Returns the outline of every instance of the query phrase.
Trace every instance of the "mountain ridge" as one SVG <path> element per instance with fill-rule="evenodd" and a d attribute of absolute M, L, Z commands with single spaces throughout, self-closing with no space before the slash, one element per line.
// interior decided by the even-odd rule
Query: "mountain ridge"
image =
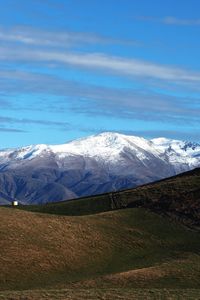
<path fill-rule="evenodd" d="M 42 203 L 54 201 L 59 201 L 129 188 L 175 175 L 194 168 L 200 166 L 200 144 L 163 138 L 159 138 L 148 140 L 140 137 L 124 135 L 118 133 L 106 132 L 100 134 L 80 139 L 61 145 L 33 145 L 16 149 L 4 150 L 0 151 L 0 190 L 9 197 L 16 198 L 22 203 L 27 204 Z"/>
<path fill-rule="evenodd" d="M 77 139 L 67 142 L 63 144 L 52 145 L 46 144 L 34 144 L 22 147 L 4 149 L 0 149 L 0 160 L 8 158 L 27 159 L 32 159 L 41 154 L 45 151 L 53 152 L 54 154 L 58 153 L 87 154 L 94 155 L 94 153 L 100 154 L 106 154 L 105 147 L 109 150 L 117 150 L 119 151 L 131 144 L 135 144 L 138 147 L 145 150 L 151 148 L 152 153 L 161 154 L 168 148 L 173 145 L 173 147 L 179 145 L 183 146 L 182 150 L 186 150 L 186 148 L 194 149 L 198 148 L 200 154 L 200 144 L 193 142 L 173 139 L 169 139 L 164 137 L 150 139 L 146 139 L 142 137 L 121 134 L 113 132 L 105 132 L 103 133 L 94 135 L 84 138 Z M 95 146 L 95 150 L 90 148 Z M 104 152 L 100 152 L 103 148 Z"/>

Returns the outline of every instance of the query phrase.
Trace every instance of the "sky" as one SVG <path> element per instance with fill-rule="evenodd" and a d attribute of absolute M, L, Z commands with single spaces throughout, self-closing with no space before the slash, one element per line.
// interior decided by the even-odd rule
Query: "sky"
<path fill-rule="evenodd" d="M 163 137 L 200 142 L 200 27 L 200 0 L 194 0 L 67 0 L 0 0 L 0 148 L 19 147 L 31 144 L 60 144 L 78 138 L 106 131 L 110 131 L 140 136 L 147 138 Z"/>

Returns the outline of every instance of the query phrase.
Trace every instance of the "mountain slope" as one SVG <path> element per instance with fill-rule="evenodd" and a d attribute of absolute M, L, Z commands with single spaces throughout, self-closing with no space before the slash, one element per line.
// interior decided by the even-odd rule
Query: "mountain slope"
<path fill-rule="evenodd" d="M 3 193 L 13 198 L 17 198 L 22 203 L 30 204 L 57 201 L 92 195 L 112 191 L 129 188 L 171 176 L 191 169 L 200 166 L 200 145 L 192 143 L 161 138 L 160 139 L 146 140 L 140 137 L 128 136 L 115 133 L 104 133 L 75 141 L 62 145 L 42 145 L 30 146 L 18 149 L 0 151 L 0 187 Z"/>
<path fill-rule="evenodd" d="M 4 193 L 0 191 L 0 203 L 4 205 L 7 205 L 14 201 L 15 199 L 10 197 Z"/>

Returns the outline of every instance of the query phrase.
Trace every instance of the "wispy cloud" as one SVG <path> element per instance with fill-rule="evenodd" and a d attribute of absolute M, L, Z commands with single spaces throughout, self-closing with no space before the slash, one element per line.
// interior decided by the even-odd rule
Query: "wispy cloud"
<path fill-rule="evenodd" d="M 108 42 L 105 37 L 96 36 L 90 35 L 86 36 L 80 33 L 63 33 L 40 31 L 20 28 L 10 29 L 6 32 L 0 28 L 0 40 L 4 41 L 0 49 L 0 60 L 4 66 L 0 71 L 0 88 L 1 92 L 8 95 L 33 94 L 37 94 L 62 96 L 65 100 L 58 101 L 58 98 L 55 102 L 48 100 L 41 108 L 57 114 L 70 111 L 75 115 L 76 113 L 91 117 L 97 116 L 122 118 L 152 122 L 168 122 L 178 124 L 182 124 L 185 122 L 193 124 L 200 122 L 200 109 L 197 107 L 193 109 L 189 102 L 194 103 L 199 101 L 199 99 L 188 98 L 184 97 L 168 96 L 163 93 L 153 93 L 154 87 L 168 87 L 172 90 L 178 86 L 184 91 L 188 88 L 198 92 L 200 88 L 200 72 L 170 65 L 159 64 L 159 63 L 131 58 L 125 58 L 121 56 L 116 56 L 103 53 L 90 53 L 70 51 L 62 48 L 79 43 L 103 43 Z M 58 77 L 54 75 L 48 75 L 55 70 L 48 68 L 48 74 L 35 73 L 30 71 L 21 71 L 14 69 L 14 64 L 18 66 L 24 62 L 27 63 L 27 70 L 31 70 L 33 66 L 47 67 L 51 64 L 58 68 L 55 73 L 59 70 L 60 66 L 67 69 L 69 67 L 92 71 L 96 74 L 117 76 L 131 79 L 140 83 L 140 86 L 144 86 L 144 90 L 125 89 L 97 86 L 63 79 L 62 76 Z M 4 123 L 8 128 L 10 123 L 22 125 L 27 124 L 56 127 L 58 129 L 67 129 L 71 127 L 68 123 L 39 120 L 19 119 L 7 119 Z M 31 101 L 31 97 L 29 97 L 27 107 L 19 102 L 14 108 L 32 110 Z M 5 109 L 10 103 L 5 101 L 3 97 L 0 101 L 0 106 Z M 0 124 L 4 121 L 0 117 Z M 8 44 L 14 43 L 15 47 Z M 6 70 L 6 65 L 9 66 Z"/>
<path fill-rule="evenodd" d="M 66 122 L 53 121 L 47 120 L 32 119 L 24 118 L 17 118 L 2 116 L 0 116 L 0 124 L 11 125 L 9 124 L 27 125 L 31 125 L 29 124 L 35 125 L 46 126 L 51 128 L 53 127 L 57 127 L 62 129 L 66 129 L 66 130 L 70 128 L 70 124 Z M 0 127 L 5 130 L 12 130 L 18 132 L 23 132 L 23 130 L 19 129 L 7 129 L 3 127 Z"/>
<path fill-rule="evenodd" d="M 138 20 L 152 22 L 156 22 L 168 25 L 188 26 L 200 26 L 200 19 L 183 19 L 171 16 L 167 16 L 162 18 L 159 18 L 151 16 L 142 16 L 135 18 Z"/>
<path fill-rule="evenodd" d="M 1 47 L 0 52 L 0 60 L 5 62 L 6 61 L 23 61 L 31 63 L 35 62 L 46 63 L 53 63 L 69 65 L 79 68 L 88 69 L 114 74 L 120 76 L 126 76 L 140 79 L 142 78 L 148 80 L 160 80 L 178 84 L 187 85 L 193 84 L 199 87 L 200 79 L 200 72 L 197 72 L 173 66 L 164 65 L 132 58 L 126 58 L 104 54 L 94 53 L 80 53 L 56 51 L 40 50 L 34 50 L 21 48 L 14 49 Z"/>
<path fill-rule="evenodd" d="M 132 40 L 120 39 L 116 39 L 111 37 L 98 34 L 90 32 L 90 33 L 85 32 L 59 31 L 49 31 L 28 27 L 24 27 L 20 26 L 22 27 L 18 27 L 8 28 L 0 27 L 0 41 L 4 42 L 9 42 L 16 43 L 33 46 L 39 46 L 56 48 L 67 48 L 75 46 L 92 44 L 90 45 L 99 44 L 120 44 L 136 46 L 142 46 L 141 42 Z"/>
<path fill-rule="evenodd" d="M 35 94 L 52 95 L 56 96 L 55 101 L 48 97 L 48 101 L 44 101 L 40 100 L 40 108 L 54 114 L 62 114 L 71 111 L 75 114 L 80 114 L 92 117 L 97 116 L 122 118 L 148 121 L 150 122 L 157 121 L 183 124 L 184 122 L 191 123 L 199 123 L 200 115 L 199 98 L 185 97 L 179 97 L 171 95 L 167 95 L 149 90 L 125 89 L 106 87 L 80 83 L 80 82 L 61 79 L 57 77 L 43 74 L 31 73 L 15 71 L 0 71 L 0 77 L 6 76 L 5 82 L 0 80 L 0 89 L 12 97 L 16 94 Z M 22 119 L 15 122 L 38 124 L 52 126 L 57 126 L 57 128 L 67 128 L 67 124 L 60 122 L 48 122 L 40 120 L 32 120 Z M 23 110 L 33 110 L 38 109 L 34 101 L 33 108 L 30 99 L 25 107 L 18 104 L 14 109 Z M 195 108 L 193 107 L 196 102 Z"/>
<path fill-rule="evenodd" d="M 19 129 L 11 128 L 4 128 L 0 127 L 0 132 L 11 133 L 26 133 L 27 131 Z"/>

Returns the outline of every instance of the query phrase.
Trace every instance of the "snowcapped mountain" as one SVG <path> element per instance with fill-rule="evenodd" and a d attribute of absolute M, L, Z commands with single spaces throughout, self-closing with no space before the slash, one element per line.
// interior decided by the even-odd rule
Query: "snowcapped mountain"
<path fill-rule="evenodd" d="M 133 187 L 145 183 L 174 175 L 194 168 L 200 166 L 200 145 L 194 143 L 163 138 L 148 140 L 140 137 L 130 136 L 114 133 L 107 132 L 101 134 L 77 140 L 61 145 L 33 145 L 17 149 L 0 150 L 0 191 L 5 195 L 12 198 L 16 198 L 23 203 L 41 203 L 53 201 L 59 201 L 84 196 Z"/>

